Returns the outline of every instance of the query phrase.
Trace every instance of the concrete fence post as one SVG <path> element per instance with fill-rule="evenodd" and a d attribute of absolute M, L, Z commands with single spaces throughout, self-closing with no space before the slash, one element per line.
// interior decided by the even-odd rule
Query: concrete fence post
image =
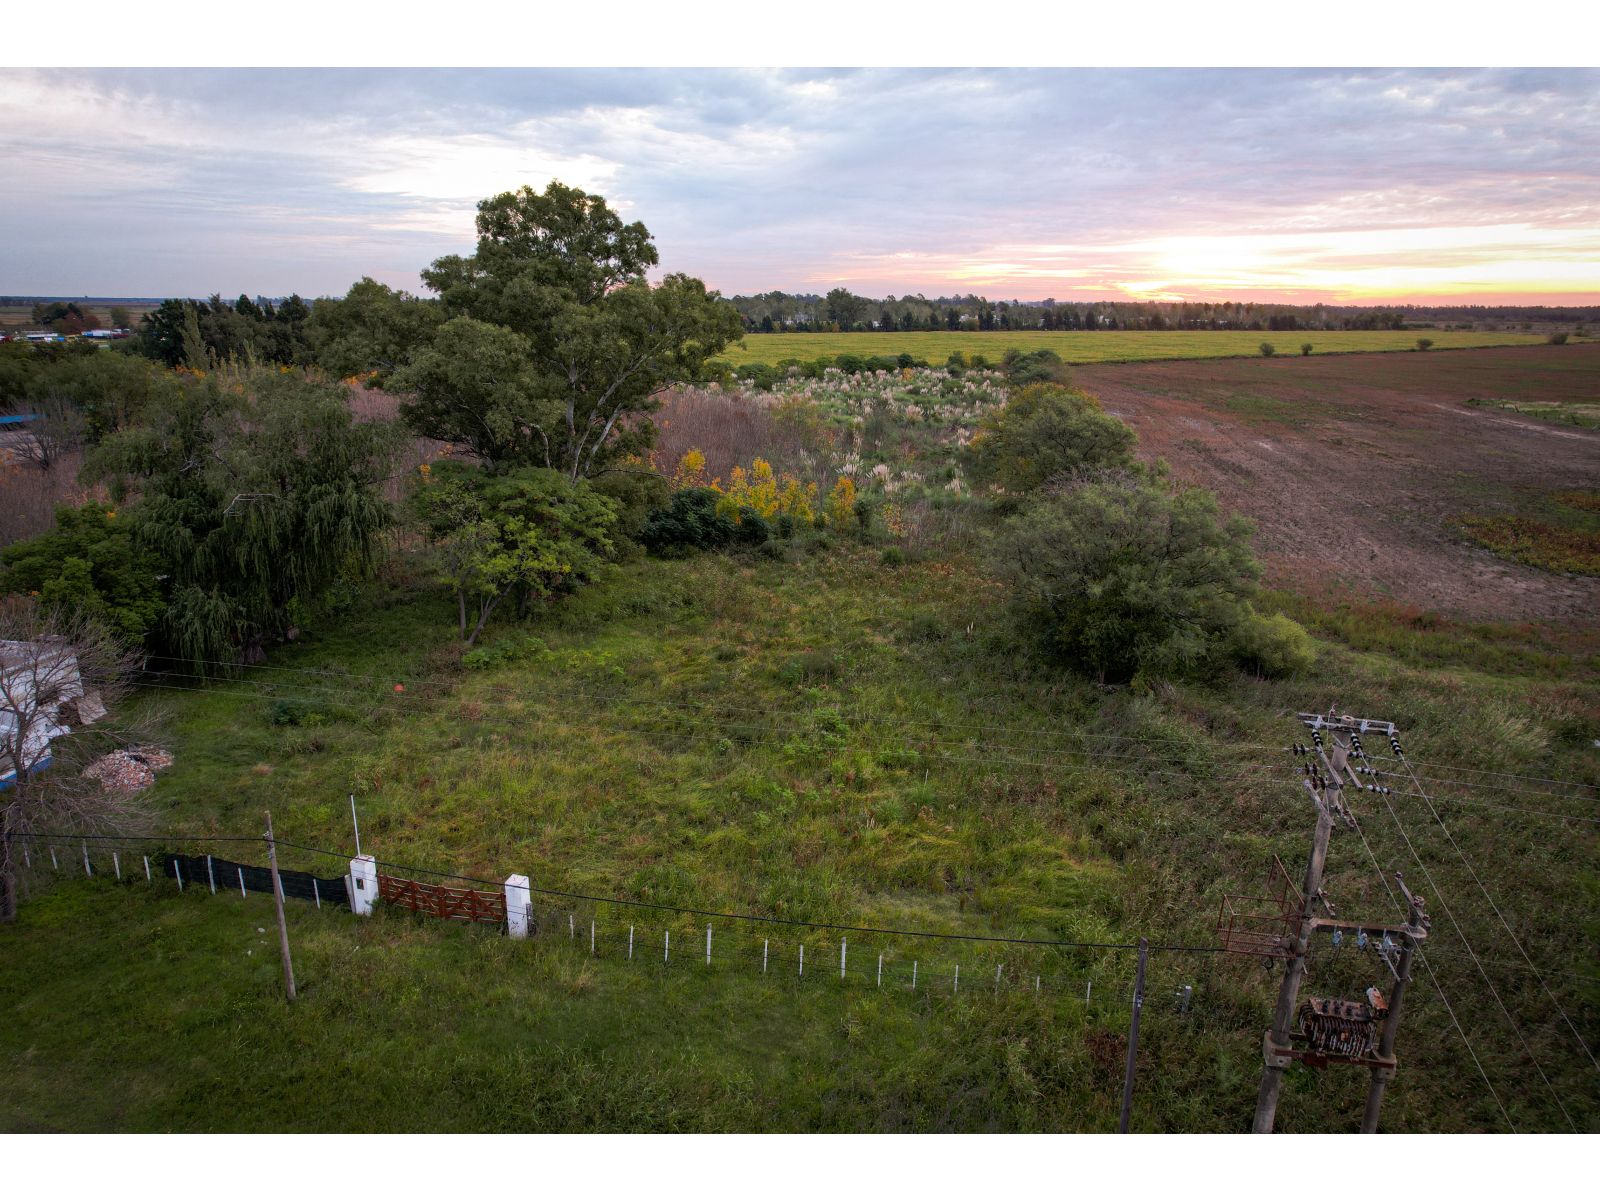
<path fill-rule="evenodd" d="M 350 873 L 348 877 L 351 909 L 355 915 L 370 916 L 378 896 L 378 875 L 376 862 L 371 855 L 360 855 L 350 860 Z"/>
<path fill-rule="evenodd" d="M 512 874 L 505 879 L 504 890 L 508 933 L 511 938 L 526 939 L 529 933 L 530 880 L 526 875 Z"/>

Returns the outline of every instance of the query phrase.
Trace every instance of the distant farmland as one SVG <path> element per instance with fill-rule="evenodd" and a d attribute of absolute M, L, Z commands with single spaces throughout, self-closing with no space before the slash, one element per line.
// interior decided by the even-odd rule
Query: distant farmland
<path fill-rule="evenodd" d="M 1299 355 L 1302 343 L 1311 342 L 1315 353 L 1413 350 L 1419 337 L 1432 338 L 1435 350 L 1542 343 L 1543 335 L 1530 333 L 1405 330 L 1345 332 L 1176 331 L 1172 332 L 1125 331 L 913 332 L 828 334 L 787 333 L 746 335 L 743 346 L 730 346 L 721 357 L 737 366 L 755 363 L 774 364 L 785 359 L 810 360 L 847 353 L 865 356 L 909 354 L 939 365 L 955 351 L 997 360 L 1013 347 L 1023 351 L 1050 348 L 1072 363 L 1214 358 L 1259 355 L 1261 342 L 1271 342 L 1279 356 Z"/>

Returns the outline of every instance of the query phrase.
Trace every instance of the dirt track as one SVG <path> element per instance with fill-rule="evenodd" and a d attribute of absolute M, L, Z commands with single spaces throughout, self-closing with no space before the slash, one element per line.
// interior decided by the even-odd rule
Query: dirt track
<path fill-rule="evenodd" d="M 1254 519 L 1269 581 L 1345 585 L 1404 603 L 1466 617 L 1498 619 L 1594 618 L 1600 611 L 1600 579 L 1557 575 L 1512 563 L 1463 539 L 1451 526 L 1457 516 L 1519 511 L 1556 489 L 1600 487 L 1600 434 L 1466 405 L 1469 398 L 1594 400 L 1600 393 L 1600 344 L 1413 353 L 1123 364 L 1076 368 L 1073 378 L 1139 431 L 1143 456 L 1166 458 L 1177 477 L 1214 489 L 1225 505 Z"/>

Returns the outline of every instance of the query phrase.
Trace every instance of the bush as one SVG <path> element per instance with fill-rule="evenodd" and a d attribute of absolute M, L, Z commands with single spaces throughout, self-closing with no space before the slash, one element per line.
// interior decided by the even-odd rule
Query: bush
<path fill-rule="evenodd" d="M 1261 356 L 1268 358 L 1275 356 L 1276 352 L 1275 346 L 1271 343 L 1267 342 L 1260 343 L 1259 350 Z"/>
<path fill-rule="evenodd" d="M 1064 385 L 1068 379 L 1067 367 L 1059 355 L 1047 348 L 1025 353 L 1014 348 L 1007 351 L 1003 359 L 1003 368 L 1008 386 L 1021 387 L 1033 384 L 1053 383 Z"/>
<path fill-rule="evenodd" d="M 906 561 L 905 551 L 899 546 L 890 546 L 883 549 L 880 555 L 880 560 L 883 565 L 891 567 L 898 567 L 904 565 Z"/>
<path fill-rule="evenodd" d="M 1300 347 L 1300 352 L 1302 356 L 1308 356 L 1312 353 L 1313 345 L 1309 343 L 1303 343 Z"/>
<path fill-rule="evenodd" d="M 1434 345 L 1433 339 L 1425 337 L 1419 337 L 1416 342 L 1416 348 L 1420 351 L 1426 351 Z"/>
<path fill-rule="evenodd" d="M 638 539 L 648 550 L 663 556 L 681 555 L 694 550 L 705 550 L 726 547 L 734 541 L 737 531 L 734 519 L 717 511 L 720 494 L 711 488 L 685 488 L 673 494 L 670 505 L 651 514 L 644 524 Z"/>
<path fill-rule="evenodd" d="M 1125 423 L 1105 413 L 1092 397 L 1053 385 L 1034 385 L 1017 391 L 1002 408 L 985 418 L 973 440 L 970 455 L 972 476 L 977 483 L 997 487 L 1013 495 L 1036 490 L 1055 477 L 1076 472 L 1131 466 L 1135 434 Z"/>
<path fill-rule="evenodd" d="M 1315 662 L 1316 654 L 1314 643 L 1305 629 L 1296 622 L 1281 613 L 1265 616 L 1252 612 L 1242 620 L 1234 632 L 1232 648 L 1235 658 L 1245 667 L 1265 677 L 1286 677 L 1301 674 L 1311 669 Z"/>
<path fill-rule="evenodd" d="M 1549 345 L 1563 345 L 1567 343 L 1569 336 L 1567 332 L 1558 332 L 1549 334 L 1546 340 Z"/>
<path fill-rule="evenodd" d="M 1096 674 L 1103 681 L 1194 674 L 1214 665 L 1243 621 L 1253 614 L 1248 602 L 1257 568 L 1249 549 L 1250 525 L 1237 517 L 1221 521 L 1214 496 L 1198 488 L 1169 493 L 1133 472 L 1117 472 L 1037 500 L 1005 523 L 990 550 L 992 563 L 1009 590 L 1014 609 L 1025 630 L 1040 636 L 1055 654 Z"/>

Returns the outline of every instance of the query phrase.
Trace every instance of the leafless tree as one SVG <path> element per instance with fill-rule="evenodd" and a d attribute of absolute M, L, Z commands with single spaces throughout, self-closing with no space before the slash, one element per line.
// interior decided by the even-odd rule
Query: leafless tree
<path fill-rule="evenodd" d="M 0 795 L 0 922 L 16 919 L 19 841 L 32 832 L 134 833 L 145 824 L 146 808 L 138 792 L 107 788 L 84 769 L 113 750 L 149 743 L 154 721 L 149 715 L 129 718 L 124 705 L 142 661 L 102 626 L 80 615 L 47 610 L 28 597 L 0 598 L 0 777 L 16 772 Z"/>
<path fill-rule="evenodd" d="M 85 442 L 86 422 L 82 412 L 69 398 L 55 394 L 47 394 L 20 406 L 28 410 L 35 417 L 14 436 L 12 451 L 17 458 L 47 471 L 63 457 L 81 448 Z"/>

